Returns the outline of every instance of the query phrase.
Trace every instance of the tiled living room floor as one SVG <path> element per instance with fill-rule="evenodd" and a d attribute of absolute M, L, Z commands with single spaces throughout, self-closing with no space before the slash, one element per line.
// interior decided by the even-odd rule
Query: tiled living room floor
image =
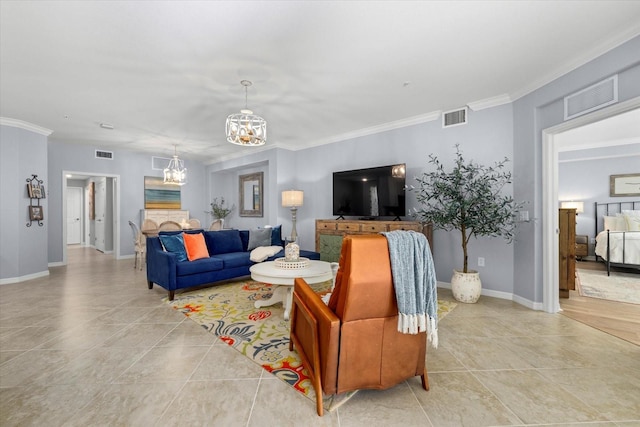
<path fill-rule="evenodd" d="M 640 426 L 640 348 L 563 316 L 532 311 L 512 302 L 484 297 L 475 305 L 460 304 L 440 324 L 438 350 L 429 349 L 427 362 L 431 391 L 423 391 L 418 377 L 385 391 L 362 391 L 338 410 L 318 417 L 313 403 L 160 301 L 166 294 L 161 288 L 147 289 L 144 271 L 133 271 L 133 260 L 117 260 L 90 249 L 77 248 L 68 250 L 69 266 L 52 268 L 50 276 L 21 283 L 0 286 L 0 426 L 114 426 L 191 425 L 214 426 L 454 426 L 535 425 Z M 441 288 L 440 295 L 450 297 L 450 291 Z"/>

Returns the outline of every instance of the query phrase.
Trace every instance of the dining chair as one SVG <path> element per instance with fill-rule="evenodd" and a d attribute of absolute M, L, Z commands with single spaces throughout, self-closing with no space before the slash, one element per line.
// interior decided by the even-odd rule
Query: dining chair
<path fill-rule="evenodd" d="M 175 231 L 182 230 L 182 226 L 178 223 L 174 221 L 164 221 L 159 225 L 158 230 L 161 231 Z"/>
<path fill-rule="evenodd" d="M 195 229 L 201 228 L 201 221 L 195 218 L 192 218 L 188 220 L 188 225 L 189 223 L 190 228 Z"/>
<path fill-rule="evenodd" d="M 135 252 L 134 261 L 134 269 L 138 269 L 138 257 L 140 257 L 140 270 L 142 270 L 143 263 L 145 258 L 146 246 L 146 238 L 135 223 L 129 220 L 129 224 L 132 230 L 134 242 L 134 248 Z"/>
<path fill-rule="evenodd" d="M 153 230 L 157 230 L 158 228 L 158 224 L 154 221 L 150 219 L 144 219 L 143 223 L 142 221 L 141 229 L 142 231 Z"/>

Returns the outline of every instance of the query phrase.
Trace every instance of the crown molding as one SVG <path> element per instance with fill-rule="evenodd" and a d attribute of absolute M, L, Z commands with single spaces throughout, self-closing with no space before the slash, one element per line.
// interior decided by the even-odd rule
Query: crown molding
<path fill-rule="evenodd" d="M 20 120 L 2 117 L 0 117 L 0 125 L 14 127 L 37 133 L 46 136 L 50 136 L 53 132 L 52 130 L 30 123 Z"/>
<path fill-rule="evenodd" d="M 432 112 L 378 125 L 349 132 L 314 141 L 302 147 L 291 147 L 290 149 L 295 151 L 312 147 L 324 145 L 379 133 L 387 131 L 406 127 L 437 120 L 441 114 L 441 110 Z"/>
<path fill-rule="evenodd" d="M 510 95 L 505 93 L 500 95 L 468 103 L 467 106 L 474 111 L 478 111 L 510 103 L 512 102 Z"/>
<path fill-rule="evenodd" d="M 544 86 L 594 60 L 640 35 L 640 23 L 632 28 L 615 37 L 605 41 L 594 47 L 579 58 L 566 66 L 559 68 L 540 79 L 530 84 L 511 93 L 512 100 L 515 101 L 543 87 Z"/>

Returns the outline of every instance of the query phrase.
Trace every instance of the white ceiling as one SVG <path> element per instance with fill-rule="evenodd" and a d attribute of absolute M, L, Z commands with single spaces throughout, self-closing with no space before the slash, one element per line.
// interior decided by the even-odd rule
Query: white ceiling
<path fill-rule="evenodd" d="M 242 78 L 254 82 L 248 93 L 248 107 L 268 121 L 268 147 L 303 148 L 385 128 L 423 121 L 435 113 L 468 105 L 477 107 L 516 99 L 640 33 L 640 1 L 376 1 L 259 1 L 255 2 L 189 1 L 1 1 L 0 6 L 0 117 L 25 121 L 53 130 L 50 140 L 88 144 L 104 149 L 129 149 L 169 157 L 177 144 L 180 157 L 197 158 L 207 163 L 261 149 L 227 144 L 224 135 L 225 117 L 245 107 Z M 114 125 L 114 131 L 100 128 L 102 122 Z"/>

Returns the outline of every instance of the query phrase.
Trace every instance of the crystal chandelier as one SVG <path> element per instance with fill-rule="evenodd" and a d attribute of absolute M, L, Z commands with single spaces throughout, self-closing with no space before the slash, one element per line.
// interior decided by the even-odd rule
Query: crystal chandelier
<path fill-rule="evenodd" d="M 184 166 L 184 162 L 178 158 L 177 151 L 177 146 L 174 145 L 174 156 L 170 161 L 168 165 L 164 170 L 164 184 L 180 185 L 181 186 L 187 183 L 187 170 Z"/>
<path fill-rule="evenodd" d="M 266 121 L 259 116 L 253 114 L 253 111 L 247 109 L 247 93 L 248 87 L 252 85 L 252 81 L 243 80 L 240 82 L 245 88 L 245 108 L 238 113 L 229 115 L 226 121 L 226 133 L 227 141 L 233 144 L 245 146 L 260 146 L 266 144 Z"/>

